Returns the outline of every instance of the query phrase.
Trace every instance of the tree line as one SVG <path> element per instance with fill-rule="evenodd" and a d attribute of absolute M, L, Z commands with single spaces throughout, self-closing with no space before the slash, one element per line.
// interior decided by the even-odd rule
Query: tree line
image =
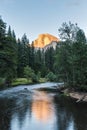
<path fill-rule="evenodd" d="M 77 24 L 72 24 L 71 22 L 67 23 L 63 23 L 61 27 L 58 29 L 61 40 L 57 45 L 55 50 L 52 46 L 45 51 L 40 49 L 36 50 L 34 47 L 33 42 L 30 44 L 26 34 L 23 35 L 21 39 L 17 39 L 14 30 L 12 30 L 10 26 L 8 27 L 10 28 L 6 29 L 6 24 L 2 19 L 0 16 L 0 80 L 3 79 L 6 83 L 8 86 L 14 79 L 22 77 L 31 78 L 34 82 L 38 82 L 38 77 L 44 77 L 49 80 L 52 81 L 64 82 L 66 86 L 67 86 L 83 90 L 86 90 L 87 86 L 87 41 L 84 33 L 82 29 L 79 28 Z"/>
<path fill-rule="evenodd" d="M 52 49 L 45 53 L 39 49 L 37 51 L 34 47 L 33 42 L 30 44 L 26 34 L 23 35 L 21 39 L 19 37 L 17 40 L 14 30 L 13 31 L 9 25 L 8 29 L 6 28 L 6 24 L 2 19 L 0 16 L 0 81 L 1 79 L 5 80 L 6 84 L 9 85 L 10 85 L 12 81 L 16 78 L 30 77 L 31 76 L 33 81 L 37 82 L 38 80 L 37 76 L 38 77 L 45 77 L 48 73 L 49 71 L 53 70 L 53 56 L 54 50 Z"/>
<path fill-rule="evenodd" d="M 57 50 L 55 65 L 58 76 L 58 79 L 62 80 L 65 84 L 66 86 L 74 88 L 78 90 L 87 90 L 87 42 L 85 34 L 83 30 L 79 28 L 77 24 L 72 24 L 70 21 L 67 25 L 67 23 L 63 23 L 61 28 L 59 30 L 59 34 L 62 40 L 60 44 L 60 46 Z"/>

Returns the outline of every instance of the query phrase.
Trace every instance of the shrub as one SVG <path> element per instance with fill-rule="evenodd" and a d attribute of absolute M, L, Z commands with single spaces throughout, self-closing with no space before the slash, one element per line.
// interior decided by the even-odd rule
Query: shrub
<path fill-rule="evenodd" d="M 33 80 L 31 81 L 34 82 L 38 82 L 38 75 L 36 76 L 37 75 L 33 72 L 35 71 L 33 70 L 28 66 L 27 65 L 24 69 L 24 72 L 25 76 L 29 82 L 29 79 Z"/>
<path fill-rule="evenodd" d="M 29 66 L 26 66 L 24 69 L 24 75 L 26 79 L 27 77 L 27 80 L 32 79 L 32 76 L 34 72 Z"/>
<path fill-rule="evenodd" d="M 56 81 L 56 75 L 52 72 L 50 72 L 46 75 L 46 79 L 49 81 Z"/>
<path fill-rule="evenodd" d="M 34 72 L 32 75 L 32 82 L 36 83 L 40 80 L 38 80 L 38 76 L 34 75 L 36 74 Z"/>

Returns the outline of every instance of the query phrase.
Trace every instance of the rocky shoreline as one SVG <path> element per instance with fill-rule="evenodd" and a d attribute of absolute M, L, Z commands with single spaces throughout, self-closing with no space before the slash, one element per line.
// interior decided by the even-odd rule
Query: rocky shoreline
<path fill-rule="evenodd" d="M 69 96 L 71 98 L 75 99 L 77 103 L 80 102 L 87 102 L 87 92 L 81 92 L 73 90 L 69 90 L 68 88 L 64 89 L 64 88 L 60 90 L 60 92 L 67 96 Z"/>

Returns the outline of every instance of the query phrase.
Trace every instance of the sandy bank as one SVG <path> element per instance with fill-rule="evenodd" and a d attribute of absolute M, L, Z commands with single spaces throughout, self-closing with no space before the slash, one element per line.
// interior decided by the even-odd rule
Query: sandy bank
<path fill-rule="evenodd" d="M 65 90 L 60 91 L 66 95 L 70 96 L 71 98 L 76 99 L 76 102 L 87 102 L 87 92 L 79 92 L 72 90 L 74 91 L 67 89 L 63 89 Z"/>

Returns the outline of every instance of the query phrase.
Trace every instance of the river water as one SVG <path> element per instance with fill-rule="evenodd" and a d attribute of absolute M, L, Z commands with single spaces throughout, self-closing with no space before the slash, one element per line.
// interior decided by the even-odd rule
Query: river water
<path fill-rule="evenodd" d="M 52 88 L 53 87 L 57 84 L 55 83 L 42 83 L 44 84 L 30 85 L 20 86 L 6 90 L 0 91 L 0 130 L 87 130 L 87 104 L 85 103 L 77 103 L 71 99 L 61 96 L 57 93 L 51 93 L 53 92 L 48 93 L 44 91 L 41 91 L 37 90 L 37 88 L 48 87 Z"/>

